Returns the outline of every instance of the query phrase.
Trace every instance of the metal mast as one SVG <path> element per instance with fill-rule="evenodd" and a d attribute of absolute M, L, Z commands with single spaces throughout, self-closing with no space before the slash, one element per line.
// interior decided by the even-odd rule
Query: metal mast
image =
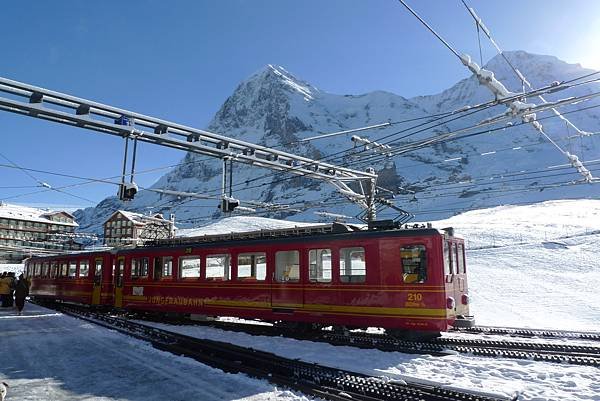
<path fill-rule="evenodd" d="M 339 192 L 365 209 L 369 220 L 375 219 L 374 191 L 377 175 L 372 169 L 366 172 L 351 169 L 319 161 L 198 129 L 85 99 L 0 77 L 0 91 L 9 97 L 0 96 L 0 110 L 37 118 L 134 140 L 146 142 L 181 150 L 257 166 L 324 181 L 335 187 Z M 356 187 L 358 192 L 351 188 L 351 184 Z"/>

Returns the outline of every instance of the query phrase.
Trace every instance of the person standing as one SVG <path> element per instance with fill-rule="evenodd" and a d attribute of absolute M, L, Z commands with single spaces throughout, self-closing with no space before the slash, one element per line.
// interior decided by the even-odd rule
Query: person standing
<path fill-rule="evenodd" d="M 16 283 L 15 273 L 13 272 L 9 272 L 7 276 L 9 279 L 9 294 L 7 300 L 9 308 L 14 306 L 14 291 Z"/>
<path fill-rule="evenodd" d="M 18 315 L 21 315 L 24 307 L 25 299 L 29 294 L 29 286 L 28 281 L 24 277 L 22 273 L 15 285 L 15 301 L 18 312 Z"/>
<path fill-rule="evenodd" d="M 11 279 L 7 276 L 7 272 L 3 272 L 1 276 L 0 277 L 0 290 L 1 306 L 4 307 L 8 307 L 8 298 L 10 295 L 10 285 Z"/>

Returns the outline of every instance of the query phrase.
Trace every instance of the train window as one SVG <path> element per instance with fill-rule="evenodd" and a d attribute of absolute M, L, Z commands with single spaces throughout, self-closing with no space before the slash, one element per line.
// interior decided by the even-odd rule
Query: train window
<path fill-rule="evenodd" d="M 444 241 L 443 244 L 443 249 L 444 257 L 443 255 L 444 265 L 444 273 L 445 275 L 449 275 L 451 273 L 450 268 L 450 255 L 448 242 Z"/>
<path fill-rule="evenodd" d="M 463 244 L 458 244 L 458 260 L 459 272 L 464 273 L 466 273 L 465 263 L 464 254 L 464 248 Z"/>
<path fill-rule="evenodd" d="M 173 268 L 173 258 L 171 257 L 164 257 L 162 261 L 162 277 L 171 277 L 173 273 L 172 274 Z"/>
<path fill-rule="evenodd" d="M 231 275 L 231 271 L 230 254 L 221 254 L 219 255 L 207 255 L 206 260 L 206 279 L 211 280 L 229 280 Z"/>
<path fill-rule="evenodd" d="M 45 277 L 50 277 L 50 271 L 49 264 L 48 262 L 44 262 L 42 265 L 42 276 Z"/>
<path fill-rule="evenodd" d="M 266 277 L 266 253 L 263 252 L 255 253 L 238 254 L 238 266 L 237 279 L 247 279 L 264 281 Z"/>
<path fill-rule="evenodd" d="M 299 251 L 284 251 L 276 252 L 276 273 L 275 278 L 277 282 L 298 282 L 300 278 L 299 261 Z"/>
<path fill-rule="evenodd" d="M 201 260 L 199 256 L 194 257 L 187 257 L 179 259 L 179 266 L 180 278 L 200 278 L 200 272 Z"/>
<path fill-rule="evenodd" d="M 95 262 L 94 281 L 94 282 L 98 284 L 101 283 L 102 279 L 102 272 L 103 264 L 102 259 L 97 259 Z"/>
<path fill-rule="evenodd" d="M 62 262 L 61 265 L 60 272 L 60 276 L 63 277 L 67 277 L 68 271 L 68 266 L 67 262 Z"/>
<path fill-rule="evenodd" d="M 77 262 L 75 261 L 70 261 L 69 264 L 68 273 L 68 277 L 74 277 L 76 276 L 77 268 Z"/>
<path fill-rule="evenodd" d="M 457 274 L 459 273 L 457 262 L 457 248 L 456 243 L 452 243 L 451 246 L 451 251 L 452 249 L 451 256 L 451 269 L 452 273 Z"/>
<path fill-rule="evenodd" d="M 148 258 L 139 258 L 137 259 L 132 259 L 131 266 L 131 277 L 133 278 L 146 277 L 148 276 L 149 265 Z"/>
<path fill-rule="evenodd" d="M 162 276 L 162 258 L 160 257 L 154 257 L 153 268 L 153 274 L 154 280 L 160 280 Z"/>
<path fill-rule="evenodd" d="M 331 249 L 311 249 L 309 252 L 309 280 L 312 282 L 331 282 L 332 280 Z"/>
<path fill-rule="evenodd" d="M 340 282 L 346 283 L 365 282 L 366 276 L 366 270 L 365 251 L 363 247 L 354 247 L 350 248 L 340 248 Z"/>
<path fill-rule="evenodd" d="M 89 274 L 89 261 L 87 260 L 81 260 L 79 264 L 79 277 L 87 277 Z"/>
<path fill-rule="evenodd" d="M 403 272 L 403 281 L 406 283 L 422 283 L 426 281 L 427 277 L 426 247 L 422 245 L 411 245 L 400 248 L 400 252 Z"/>
<path fill-rule="evenodd" d="M 51 265 L 51 276 L 52 278 L 56 278 L 58 273 L 58 267 L 57 262 L 52 262 Z"/>

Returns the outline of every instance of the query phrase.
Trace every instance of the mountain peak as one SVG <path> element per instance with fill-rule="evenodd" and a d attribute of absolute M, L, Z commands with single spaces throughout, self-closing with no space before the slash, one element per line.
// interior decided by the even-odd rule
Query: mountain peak
<path fill-rule="evenodd" d="M 272 64 L 268 64 L 262 68 L 240 84 L 238 89 L 249 85 L 258 89 L 267 87 L 284 89 L 289 92 L 300 94 L 306 101 L 311 101 L 319 94 L 319 90 L 305 81 L 298 78 L 281 66 Z"/>

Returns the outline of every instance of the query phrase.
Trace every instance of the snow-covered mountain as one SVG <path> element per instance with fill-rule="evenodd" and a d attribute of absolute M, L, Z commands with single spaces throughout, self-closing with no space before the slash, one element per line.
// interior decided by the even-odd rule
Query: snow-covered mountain
<path fill-rule="evenodd" d="M 382 129 L 360 132 L 360 136 L 396 147 L 421 139 L 463 128 L 504 112 L 505 106 L 497 106 L 441 124 L 430 123 L 425 130 L 409 129 L 426 121 L 417 119 L 492 100 L 493 96 L 473 75 L 439 94 L 408 99 L 389 92 L 377 91 L 361 95 L 339 95 L 327 93 L 296 77 L 282 67 L 268 65 L 240 84 L 222 106 L 206 129 L 213 132 L 315 158 L 327 157 L 354 147 L 349 134 L 298 143 L 302 138 L 386 122 L 406 121 Z M 529 125 L 504 129 L 424 148 L 387 159 L 381 157 L 371 160 L 373 153 L 346 152 L 335 163 L 362 170 L 371 165 L 379 172 L 379 185 L 398 193 L 395 204 L 417 215 L 419 220 L 449 216 L 463 210 L 496 205 L 557 199 L 600 196 L 600 186 L 591 184 L 561 185 L 581 179 L 575 169 L 564 166 L 568 159 Z M 297 221 L 316 221 L 329 219 L 314 214 L 323 211 L 353 216 L 360 212 L 358 207 L 346 201 L 328 184 L 241 165 L 234 168 L 234 198 L 290 205 L 282 211 L 260 214 L 266 217 L 284 218 L 290 216 Z M 131 202 L 124 205 L 114 197 L 108 198 L 95 207 L 75 212 L 81 229 L 97 231 L 104 220 L 117 208 L 143 212 L 176 213 L 178 227 L 196 226 L 220 215 L 216 200 L 181 198 L 143 191 Z M 221 183 L 221 161 L 194 154 L 186 154 L 180 165 L 157 181 L 153 188 L 219 195 Z M 504 53 L 535 87 L 547 86 L 554 81 L 570 80 L 592 72 L 576 64 L 568 64 L 554 57 L 517 51 Z M 540 121 L 558 145 L 587 161 L 600 158 L 597 136 L 574 137 L 575 132 L 557 117 Z M 521 84 L 505 61 L 498 55 L 485 66 L 512 92 L 521 92 Z M 599 132 L 600 109 L 590 109 L 566 115 L 583 131 Z M 600 84 L 596 83 L 545 96 L 551 100 L 600 91 Z M 560 109 L 565 112 L 600 104 L 594 100 Z M 550 116 L 551 112 L 538 113 L 538 118 Z M 594 168 L 593 163 L 587 166 L 595 176 Z M 526 99 L 539 105 L 540 99 Z"/>

